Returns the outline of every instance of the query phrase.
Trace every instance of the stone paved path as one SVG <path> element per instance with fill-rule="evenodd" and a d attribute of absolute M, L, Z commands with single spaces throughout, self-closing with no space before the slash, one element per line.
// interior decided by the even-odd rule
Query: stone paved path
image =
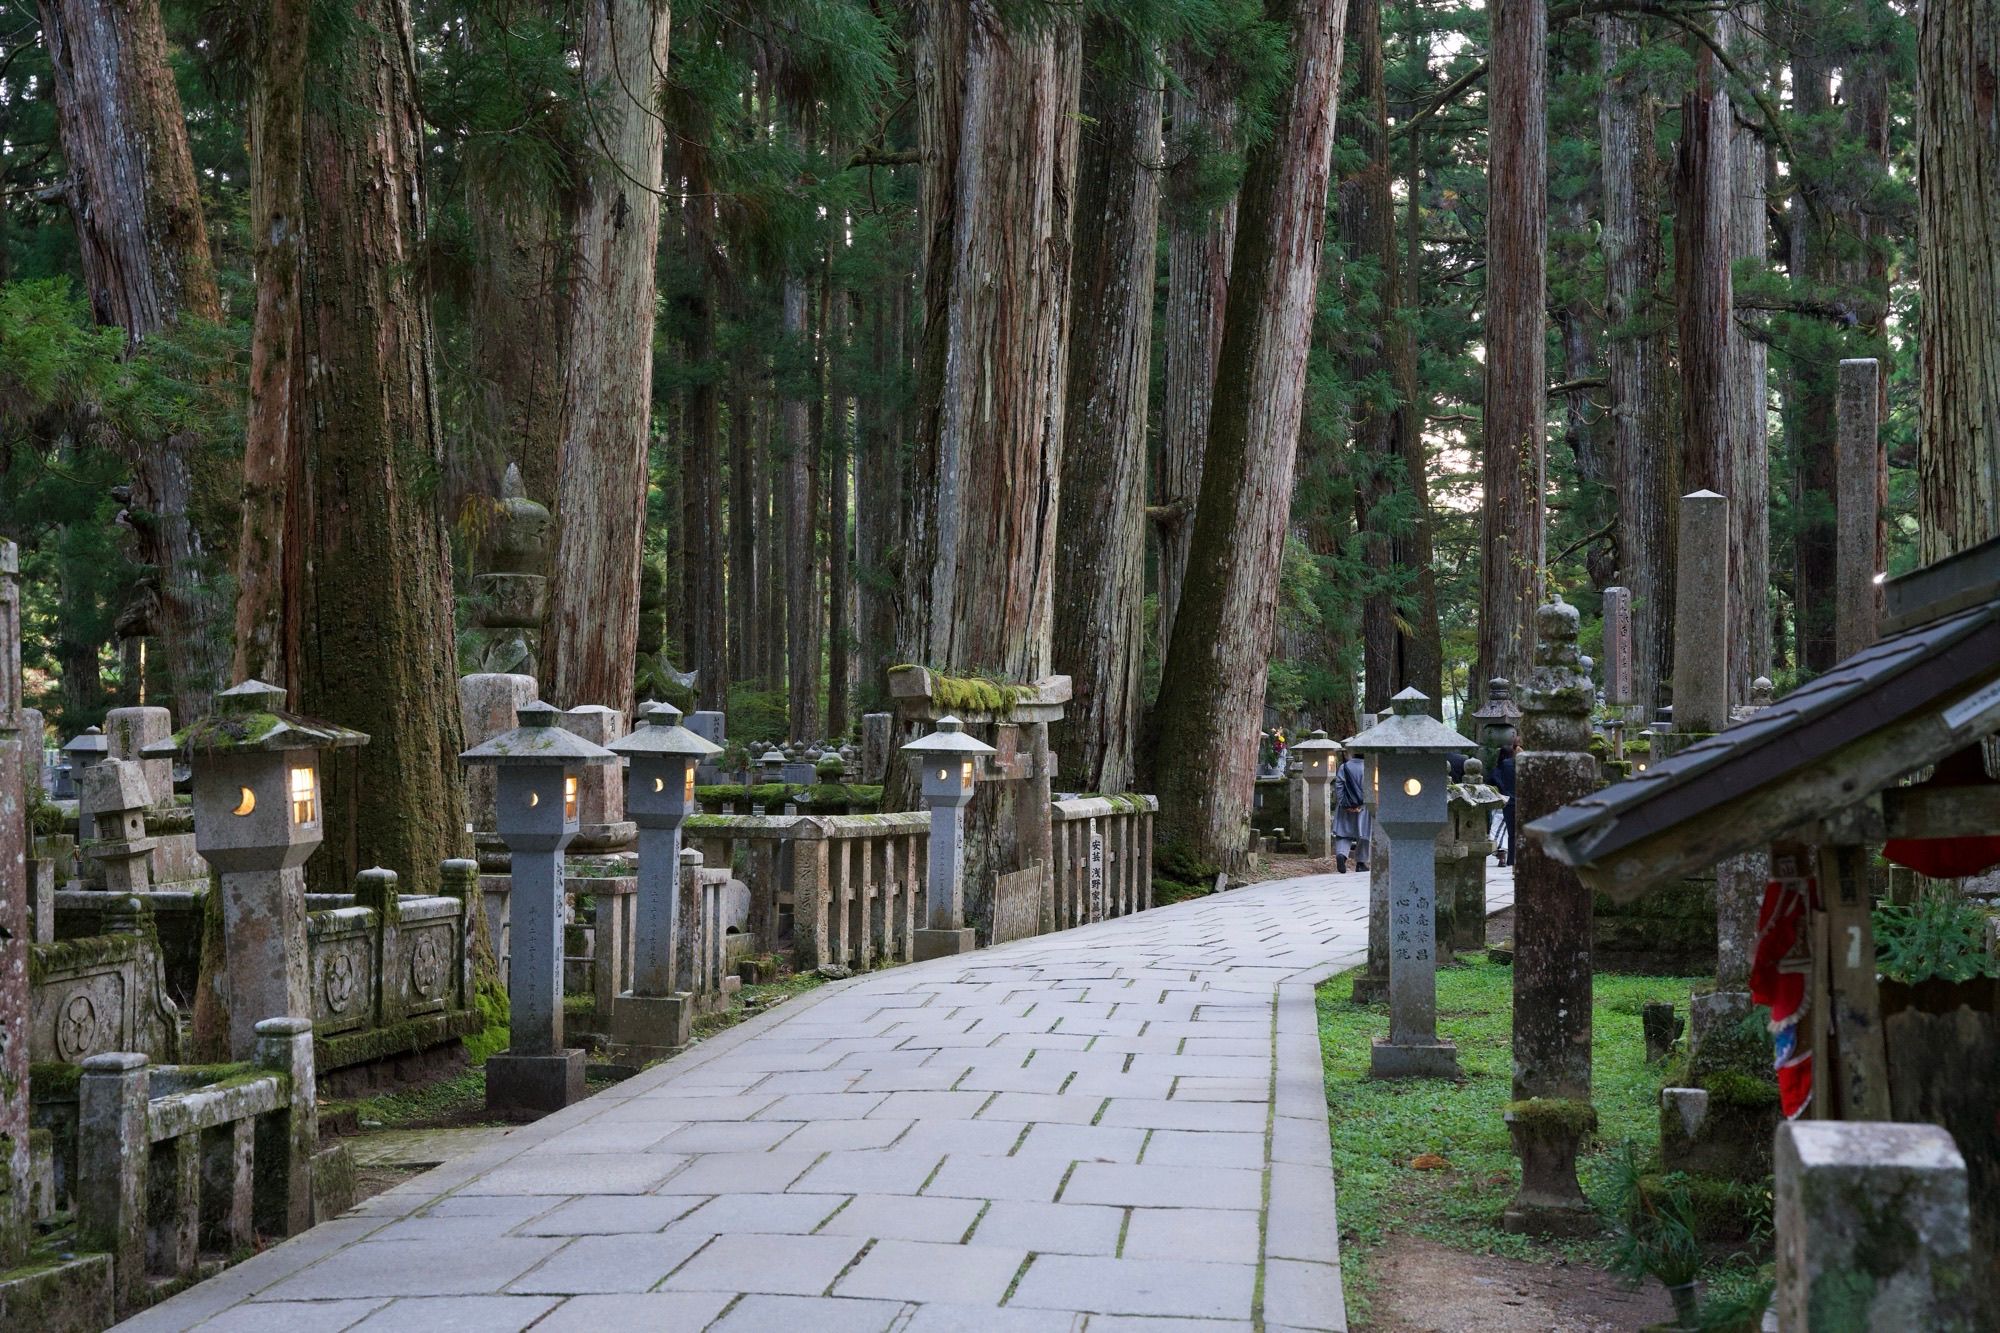
<path fill-rule="evenodd" d="M 1366 928 L 1366 877 L 1356 874 L 1280 881 L 952 959 L 902 967 L 827 986 L 480 1151 L 422 1175 L 129 1321 L 133 1330 L 447 1330 L 853 1330 L 1106 1333 L 1344 1327 L 1332 1174 L 1311 983 L 1362 958 Z M 1511 877 L 1497 871 L 1489 894 L 1495 911 L 1511 901 Z"/>

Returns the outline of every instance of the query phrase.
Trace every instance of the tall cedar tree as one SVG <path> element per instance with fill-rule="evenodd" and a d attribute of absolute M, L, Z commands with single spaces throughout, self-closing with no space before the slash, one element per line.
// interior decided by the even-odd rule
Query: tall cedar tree
<path fill-rule="evenodd" d="M 591 156 L 577 217 L 555 516 L 558 530 L 544 656 L 545 691 L 560 708 L 599 703 L 629 715 L 636 663 L 640 564 L 647 498 L 656 281 L 664 134 L 658 95 L 668 57 L 669 13 L 657 0 L 606 0 L 583 7 L 579 55 L 586 92 L 586 150 Z"/>
<path fill-rule="evenodd" d="M 1349 0 L 1345 61 L 1362 111 L 1348 123 L 1363 164 L 1340 186 L 1339 227 L 1350 262 L 1374 280 L 1369 307 L 1379 312 L 1371 327 L 1351 331 L 1348 377 L 1364 397 L 1353 420 L 1357 513 L 1371 578 L 1363 604 L 1364 711 L 1372 713 L 1387 707 L 1393 694 L 1413 685 L 1435 701 L 1441 699 L 1443 666 L 1431 548 L 1427 482 L 1420 410 L 1416 402 L 1411 312 L 1401 308 L 1399 243 L 1391 187 L 1390 142 L 1380 0 Z M 1399 598 L 1398 578 L 1409 579 L 1408 597 Z"/>
<path fill-rule="evenodd" d="M 1918 34 L 1918 166 L 1920 190 L 1919 276 L 1922 293 L 1922 391 L 1918 465 L 1921 554 L 1926 561 L 1937 559 L 2000 535 L 2000 183 L 2000 15 L 2000 0 L 1933 1 L 1921 7 Z"/>
<path fill-rule="evenodd" d="M 1163 843 L 1202 863 L 1239 866 L 1244 855 L 1261 717 L 1323 246 L 1346 0 L 1267 0 L 1266 16 L 1290 30 L 1295 67 L 1277 108 L 1271 138 L 1250 153 L 1239 199 L 1238 228 L 1199 500 L 1184 588 L 1165 664 L 1158 709 L 1156 773 Z"/>
<path fill-rule="evenodd" d="M 98 322 L 122 329 L 133 344 L 187 316 L 212 321 L 221 315 L 217 284 L 181 104 L 171 68 L 157 0 L 42 0 L 42 32 L 53 75 L 60 141 L 71 173 L 64 193 L 75 225 L 86 286 Z M 214 658 L 222 637 L 220 604 L 202 589 L 203 540 L 192 519 L 198 483 L 187 434 L 129 442 L 132 488 L 128 519 L 137 536 L 139 562 L 156 570 L 157 613 L 150 631 L 167 654 L 176 715 L 186 720 L 203 712 L 222 665 Z"/>
<path fill-rule="evenodd" d="M 1484 486 L 1479 655 L 1482 677 L 1520 678 L 1528 667 L 1533 641 L 1533 612 L 1543 598 L 1546 380 L 1545 325 L 1547 210 L 1547 21 L 1545 0 L 1496 0 L 1490 11 L 1489 142 L 1483 480 Z"/>
<path fill-rule="evenodd" d="M 1167 202 L 1167 286 L 1161 317 L 1162 365 L 1158 476 L 1155 486 L 1155 527 L 1159 537 L 1158 590 L 1158 641 L 1162 654 L 1171 640 L 1194 529 L 1210 415 L 1236 231 L 1237 203 L 1233 188 L 1221 201 L 1209 197 L 1210 162 L 1233 151 L 1237 140 L 1235 100 L 1221 62 L 1182 44 L 1176 48 L 1166 106 L 1173 126 Z"/>
<path fill-rule="evenodd" d="M 924 333 L 917 387 L 899 638 L 903 661 L 1011 682 L 1032 682 L 1050 674 L 1059 470 L 1064 421 L 1071 227 L 1078 103 L 1077 36 L 1066 19 L 1017 26 L 989 0 L 933 0 L 918 7 L 916 47 L 919 138 L 923 153 Z M 977 914 L 989 897 L 994 876 L 1022 867 L 994 863 L 995 828 L 1015 823 L 1014 810 L 1049 800 L 1049 755 L 1038 747 L 1026 757 L 1028 780 L 997 786 L 992 799 L 975 807 L 967 829 L 968 910 Z M 1022 839 L 1021 866 L 1047 853 Z"/>
<path fill-rule="evenodd" d="M 1633 592 L 1633 676 L 1636 701 L 1649 717 L 1666 702 L 1672 655 L 1672 505 L 1680 492 L 1675 383 L 1668 356 L 1665 313 L 1657 302 L 1663 258 L 1659 227 L 1663 166 L 1655 148 L 1656 106 L 1641 69 L 1633 68 L 1638 54 L 1638 25 L 1633 19 L 1605 13 L 1596 19 L 1602 85 L 1599 115 L 1604 208 L 1602 239 L 1607 334 L 1605 362 L 1610 409 L 1613 484 L 1617 505 L 1618 579 Z"/>
<path fill-rule="evenodd" d="M 303 122 L 304 231 L 300 265 L 302 409 L 307 424 L 304 474 L 306 567 L 301 600 L 301 660 L 297 707 L 369 733 L 371 742 L 325 763 L 326 846 L 315 860 L 320 883 L 345 886 L 363 866 L 396 869 L 407 891 L 435 893 L 441 860 L 464 852 L 465 803 L 458 759 L 462 737 L 457 691 L 451 554 L 438 483 L 444 461 L 436 405 L 430 306 L 409 257 L 424 251 L 427 213 L 414 39 L 406 0 L 359 0 L 352 18 L 315 47 L 325 95 L 308 99 Z"/>
<path fill-rule="evenodd" d="M 1146 421 L 1151 356 L 1162 98 L 1155 62 L 1139 37 L 1101 17 L 1090 22 L 1085 39 L 1077 216 L 1089 221 L 1077 230 L 1071 297 L 1072 331 L 1062 468 L 1054 649 L 1054 666 L 1073 681 L 1073 699 L 1051 740 L 1080 790 L 1115 792 L 1133 787 L 1135 738 L 1140 726 L 1145 537 Z"/>
<path fill-rule="evenodd" d="M 293 688 L 299 681 L 304 567 L 304 432 L 302 403 L 300 274 L 304 199 L 302 131 L 312 0 L 265 0 L 258 12 L 260 41 L 251 71 L 250 122 L 250 203 L 255 252 L 256 295 L 252 326 L 249 406 L 245 441 L 233 672 L 238 680 L 256 678 Z"/>

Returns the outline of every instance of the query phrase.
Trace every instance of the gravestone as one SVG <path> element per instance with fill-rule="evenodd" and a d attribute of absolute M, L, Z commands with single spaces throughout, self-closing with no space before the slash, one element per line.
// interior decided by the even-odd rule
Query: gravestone
<path fill-rule="evenodd" d="M 1781 1123 L 1776 1136 L 1773 1206 L 1777 1261 L 1775 1304 L 1781 1329 L 1971 1330 L 1984 1326 L 1981 1302 L 1994 1299 L 1978 1282 L 1973 1268 L 1967 1169 L 1955 1142 L 1942 1128 L 1926 1124 L 1805 1120 Z"/>
<path fill-rule="evenodd" d="M 629 848 L 636 837 L 636 826 L 625 818 L 622 769 L 616 764 L 586 766 L 578 775 L 578 832 L 570 847 L 575 851 L 595 853 Z M 561 713 L 558 725 L 595 745 L 608 748 L 627 733 L 622 713 L 604 705 L 583 705 Z"/>
<path fill-rule="evenodd" d="M 683 725 L 690 731 L 718 747 L 726 747 L 726 713 L 716 710 L 697 710 L 687 715 Z M 696 767 L 696 782 L 701 785 L 716 785 L 734 780 L 712 759 L 705 759 Z"/>
<path fill-rule="evenodd" d="M 518 708 L 535 699 L 538 688 L 533 676 L 511 673 L 480 673 L 461 676 L 458 687 L 464 738 L 469 749 L 518 726 Z M 495 770 L 485 766 L 470 766 L 464 773 L 469 823 L 474 832 L 492 833 L 495 819 Z"/>
<path fill-rule="evenodd" d="M 1605 700 L 1608 705 L 1627 707 L 1637 702 L 1634 673 L 1632 599 L 1631 589 L 1611 586 L 1603 592 L 1604 639 L 1606 657 L 1605 680 Z"/>
<path fill-rule="evenodd" d="M 141 759 L 144 749 L 169 738 L 173 730 L 169 709 L 146 706 L 113 709 L 106 716 L 105 728 L 108 747 L 108 757 L 136 762 L 141 766 L 148 796 L 147 807 L 170 804 L 173 796 L 172 759 Z"/>
<path fill-rule="evenodd" d="M 1513 1099 L 1504 1116 L 1523 1172 L 1519 1191 L 1502 1216 L 1506 1231 L 1575 1236 L 1596 1230 L 1596 1214 L 1576 1180 L 1576 1155 L 1597 1120 L 1591 1100 L 1592 964 L 1593 898 L 1572 869 L 1553 859 L 1537 840 L 1524 838 L 1515 851 Z M 1598 789 L 1598 766 L 1589 749 L 1593 689 L 1580 667 L 1577 610 L 1558 599 L 1537 609 L 1534 665 L 1523 690 L 1523 748 L 1516 759 L 1519 829 Z"/>
<path fill-rule="evenodd" d="M 1677 731 L 1690 735 L 1704 735 L 1722 731 L 1729 723 L 1729 660 L 1728 615 L 1729 557 L 1731 526 L 1728 499 L 1710 490 L 1700 490 L 1682 497 L 1679 503 L 1674 651 L 1673 716 Z"/>
<path fill-rule="evenodd" d="M 1879 433 L 1879 363 L 1873 358 L 1842 359 L 1838 366 L 1835 551 L 1835 660 L 1844 660 L 1876 642 L 1882 592 L 1876 576 L 1883 567 L 1880 545 L 1880 499 L 1883 482 L 1883 464 Z"/>

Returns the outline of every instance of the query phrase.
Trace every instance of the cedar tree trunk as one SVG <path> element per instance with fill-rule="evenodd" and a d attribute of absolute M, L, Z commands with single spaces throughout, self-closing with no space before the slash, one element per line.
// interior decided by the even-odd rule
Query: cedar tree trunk
<path fill-rule="evenodd" d="M 304 382 L 306 563 L 298 708 L 369 733 L 368 746 L 324 757 L 326 844 L 314 860 L 319 884 L 346 886 L 363 866 L 396 869 L 406 892 L 435 893 L 442 859 L 464 854 L 465 807 L 458 755 L 463 746 L 457 686 L 451 552 L 436 479 L 444 461 L 437 419 L 430 310 L 410 258 L 424 252 L 426 216 L 415 46 L 406 0 L 361 0 L 323 70 L 327 95 L 308 103 L 303 121 L 305 224 L 301 261 L 302 359 L 313 371 Z"/>
<path fill-rule="evenodd" d="M 1296 63 L 1276 110 L 1272 137 L 1251 152 L 1239 199 L 1238 229 L 1199 501 L 1186 578 L 1160 691 L 1156 761 L 1162 842 L 1206 863 L 1240 866 L 1245 848 L 1262 702 L 1268 666 L 1322 251 L 1346 0 L 1267 0 L 1266 16 L 1291 28 Z"/>
<path fill-rule="evenodd" d="M 1077 211 L 1089 223 L 1079 228 L 1075 243 L 1054 635 L 1054 668 L 1072 678 L 1073 698 L 1051 740 L 1066 765 L 1066 780 L 1082 791 L 1122 792 L 1134 785 L 1134 741 L 1140 725 L 1145 538 L 1146 438 L 1161 144 L 1162 95 L 1147 50 L 1120 26 L 1099 18 L 1086 35 Z"/>
<path fill-rule="evenodd" d="M 583 83 L 590 92 L 591 161 L 579 206 L 565 378 L 556 513 L 558 532 L 545 646 L 545 692 L 559 708 L 601 703 L 629 715 L 635 670 L 641 549 L 647 501 L 656 280 L 664 133 L 657 92 L 668 65 L 668 6 L 655 0 L 603 0 L 582 7 L 581 58 Z"/>

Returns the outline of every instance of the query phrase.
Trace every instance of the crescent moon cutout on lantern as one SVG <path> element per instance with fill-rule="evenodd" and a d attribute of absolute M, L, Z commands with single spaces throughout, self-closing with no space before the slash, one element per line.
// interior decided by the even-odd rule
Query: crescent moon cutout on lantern
<path fill-rule="evenodd" d="M 539 793 L 531 791 L 528 797 L 528 803 L 531 808 L 539 805 Z"/>
<path fill-rule="evenodd" d="M 247 786 L 239 787 L 240 795 L 240 801 L 238 805 L 232 812 L 235 816 L 246 816 L 252 813 L 255 807 L 255 795 L 253 789 Z"/>

